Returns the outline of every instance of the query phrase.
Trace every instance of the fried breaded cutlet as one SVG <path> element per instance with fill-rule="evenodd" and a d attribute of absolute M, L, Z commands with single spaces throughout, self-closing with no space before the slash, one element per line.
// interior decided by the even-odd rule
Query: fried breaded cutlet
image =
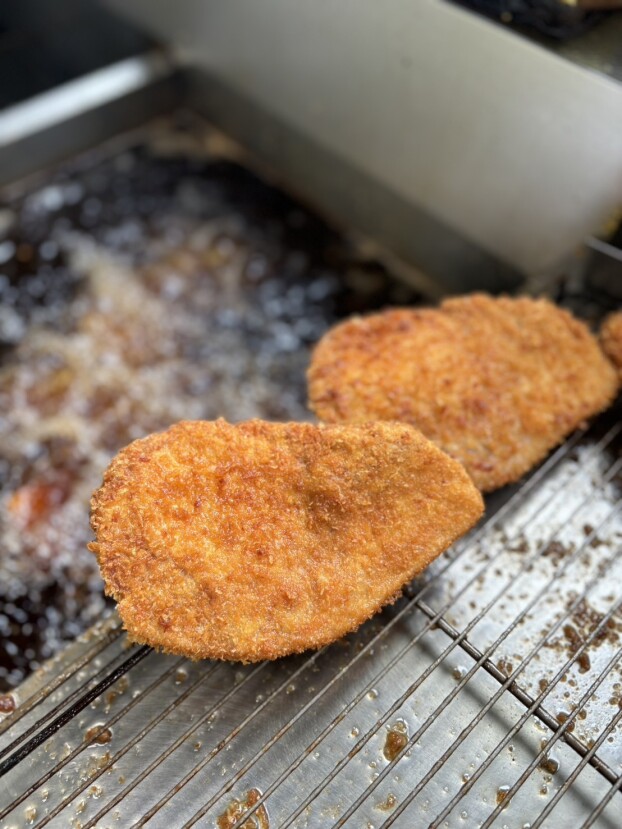
<path fill-rule="evenodd" d="M 479 489 L 487 492 L 517 480 L 586 419 L 607 407 L 616 394 L 616 374 L 585 325 L 566 311 L 543 299 L 492 297 L 482 293 L 445 300 L 438 309 L 395 309 L 364 318 L 353 318 L 332 329 L 316 346 L 308 373 L 310 405 L 321 420 L 332 423 L 376 420 L 409 422 L 464 465 Z"/>
<path fill-rule="evenodd" d="M 622 310 L 609 315 L 604 321 L 600 329 L 599 335 L 602 348 L 608 357 L 617 369 L 619 382 L 622 386 Z"/>
<path fill-rule="evenodd" d="M 483 510 L 482 498 L 461 466 L 408 425 L 383 423 L 324 427 L 301 423 L 282 424 L 253 421 L 235 425 L 220 421 L 181 422 L 165 432 L 135 441 L 118 454 L 105 473 L 103 485 L 93 496 L 91 522 L 98 540 L 89 547 L 97 556 L 108 594 L 116 599 L 122 620 L 132 640 L 193 658 L 259 661 L 322 646 L 353 630 L 400 593 L 401 588 L 477 521 Z"/>

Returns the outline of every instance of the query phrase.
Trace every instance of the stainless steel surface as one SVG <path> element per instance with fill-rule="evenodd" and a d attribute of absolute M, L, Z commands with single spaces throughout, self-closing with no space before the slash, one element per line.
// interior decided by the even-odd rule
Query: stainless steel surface
<path fill-rule="evenodd" d="M 128 647 L 115 619 L 85 637 L 48 668 L 49 693 L 39 675 L 20 687 L 18 710 L 2 724 L 3 763 L 40 734 L 50 735 L 1 777 L 2 826 L 214 826 L 231 805 L 256 789 L 262 795 L 252 808 L 256 827 L 375 826 L 581 826 L 618 827 L 622 776 L 621 697 L 622 614 L 620 609 L 622 428 L 617 411 L 603 417 L 585 434 L 577 433 L 523 484 L 489 499 L 486 521 L 427 571 L 399 602 L 346 640 L 319 652 L 256 666 L 198 663 Z M 82 709 L 84 695 L 133 655 L 141 660 Z M 387 735 L 397 723 L 399 736 L 393 761 L 386 760 Z M 52 734 L 54 721 L 69 708 L 73 716 Z M 224 826 L 243 825 L 234 818 Z"/>
<path fill-rule="evenodd" d="M 130 129 L 140 126 L 147 120 L 168 111 L 179 102 L 181 95 L 181 80 L 176 67 L 164 52 L 153 51 L 108 66 L 0 111 L 0 185 L 8 184 Z"/>
<path fill-rule="evenodd" d="M 136 19 L 177 48 L 181 57 L 202 66 L 217 82 L 353 167 L 423 214 L 428 222 L 438 221 L 454 233 L 456 245 L 463 239 L 528 275 L 553 267 L 588 234 L 598 232 L 619 203 L 622 181 L 622 84 L 608 76 L 575 63 L 482 18 L 441 0 L 414 3 L 399 0 L 293 5 L 283 0 L 208 2 L 201 0 L 106 0 L 120 12 Z M 306 182 L 306 157 L 291 146 L 290 135 L 282 133 L 281 146 L 297 158 L 291 183 Z M 382 202 L 375 212 L 382 226 Z M 248 130 L 245 143 L 254 137 Z"/>
<path fill-rule="evenodd" d="M 0 151 L 32 135 L 67 121 L 145 87 L 172 73 L 171 63 L 158 51 L 148 54 L 129 58 L 39 94 L 27 100 L 13 105 L 0 111 Z"/>
<path fill-rule="evenodd" d="M 188 101 L 192 108 L 237 139 L 265 164 L 271 177 L 315 204 L 338 224 L 347 226 L 348 232 L 364 235 L 366 249 L 377 250 L 381 258 L 391 261 L 392 268 L 402 270 L 405 278 L 424 286 L 429 295 L 438 296 L 444 293 L 479 289 L 496 291 L 516 289 L 523 277 L 518 269 L 502 261 L 461 235 L 446 223 L 366 174 L 347 160 L 324 149 L 322 145 L 287 125 L 284 120 L 274 117 L 209 73 L 193 68 L 185 74 Z"/>

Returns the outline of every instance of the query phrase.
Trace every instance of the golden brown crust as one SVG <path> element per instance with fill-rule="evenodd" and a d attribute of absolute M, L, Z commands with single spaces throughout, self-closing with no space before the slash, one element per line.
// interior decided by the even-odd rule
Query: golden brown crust
<path fill-rule="evenodd" d="M 522 476 L 581 423 L 609 405 L 616 394 L 616 376 L 587 327 L 568 312 L 543 299 L 500 297 L 478 294 L 445 300 L 438 309 L 396 309 L 364 318 L 354 318 L 332 329 L 316 346 L 308 374 L 310 406 L 324 422 L 395 420 L 411 423 L 443 449 L 463 463 L 481 491 L 491 491 Z"/>
<path fill-rule="evenodd" d="M 98 540 L 90 547 L 97 555 L 108 593 L 116 599 L 121 617 L 133 640 L 191 657 L 257 661 L 321 646 L 352 630 L 393 599 L 407 582 L 474 524 L 483 511 L 482 499 L 462 467 L 407 424 L 381 424 L 324 427 L 300 423 L 280 424 L 252 421 L 233 426 L 221 420 L 214 422 L 182 422 L 162 433 L 134 442 L 119 453 L 105 473 L 103 485 L 93 496 L 91 522 Z"/>
<path fill-rule="evenodd" d="M 604 321 L 600 329 L 599 335 L 602 348 L 607 356 L 617 369 L 619 382 L 622 385 L 622 310 L 609 315 Z"/>

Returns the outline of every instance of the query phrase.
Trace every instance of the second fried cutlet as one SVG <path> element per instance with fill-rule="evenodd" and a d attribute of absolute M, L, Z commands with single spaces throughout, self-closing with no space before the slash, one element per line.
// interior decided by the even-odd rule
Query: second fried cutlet
<path fill-rule="evenodd" d="M 483 294 L 448 299 L 437 308 L 391 310 L 364 318 L 352 318 L 329 331 L 315 348 L 308 374 L 310 406 L 322 421 L 333 423 L 376 420 L 410 422 L 445 451 L 462 462 L 481 491 L 491 491 L 521 477 L 580 424 L 609 405 L 616 394 L 617 375 L 586 326 L 568 312 L 543 299 L 494 297 Z"/>

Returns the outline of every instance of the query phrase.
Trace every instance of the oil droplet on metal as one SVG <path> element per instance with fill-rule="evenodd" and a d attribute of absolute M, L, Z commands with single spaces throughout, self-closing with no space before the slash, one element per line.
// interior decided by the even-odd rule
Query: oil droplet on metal
<path fill-rule="evenodd" d="M 37 811 L 36 806 L 32 805 L 25 808 L 24 817 L 28 824 L 33 824 L 37 817 Z"/>
<path fill-rule="evenodd" d="M 392 811 L 397 804 L 397 799 L 393 793 L 389 793 L 384 801 L 382 801 L 376 805 L 376 809 L 383 811 Z"/>
<path fill-rule="evenodd" d="M 368 691 L 367 696 L 368 699 L 373 700 L 377 698 L 378 697 L 378 693 L 377 689 L 373 688 Z"/>
<path fill-rule="evenodd" d="M 174 681 L 175 685 L 180 685 L 184 683 L 188 677 L 188 672 L 184 669 L 178 669 L 174 675 Z"/>
<path fill-rule="evenodd" d="M 510 786 L 508 785 L 503 785 L 498 787 L 496 796 L 496 800 L 497 806 L 505 802 L 507 798 L 509 792 Z M 506 807 L 508 804 L 506 802 Z"/>
<path fill-rule="evenodd" d="M 262 795 L 261 791 L 255 788 L 248 790 L 243 800 L 234 799 L 227 808 L 217 819 L 217 825 L 218 829 L 230 829 L 234 826 L 243 818 L 247 811 L 257 804 Z M 242 829 L 270 829 L 268 813 L 265 804 L 261 804 L 255 811 L 242 825 Z"/>
<path fill-rule="evenodd" d="M 11 713 L 16 710 L 16 705 L 15 698 L 10 694 L 0 694 L 0 718 L 3 715 L 7 715 Z"/>
<path fill-rule="evenodd" d="M 409 736 L 409 732 L 408 725 L 405 721 L 400 719 L 395 722 L 389 729 L 387 734 L 383 751 L 384 756 L 389 762 L 393 762 L 396 758 L 407 745 Z"/>
<path fill-rule="evenodd" d="M 360 732 L 359 728 L 355 726 L 354 726 L 350 732 L 351 736 L 355 738 L 359 736 Z"/>
<path fill-rule="evenodd" d="M 104 728 L 103 723 L 93 724 L 85 733 L 84 738 L 85 742 L 91 742 L 97 745 L 104 745 L 108 743 L 112 740 L 112 730 L 109 728 Z"/>
<path fill-rule="evenodd" d="M 549 774 L 553 775 L 558 771 L 559 767 L 559 762 L 553 758 L 545 755 L 539 764 L 539 768 Z"/>

